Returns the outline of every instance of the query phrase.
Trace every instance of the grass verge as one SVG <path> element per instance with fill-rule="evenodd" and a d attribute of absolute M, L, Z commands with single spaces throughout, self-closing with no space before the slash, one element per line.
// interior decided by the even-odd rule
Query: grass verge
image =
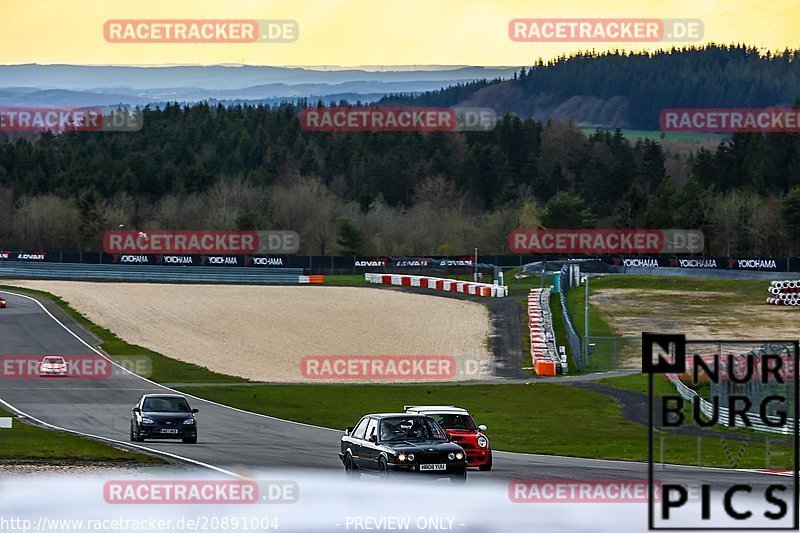
<path fill-rule="evenodd" d="M 0 408 L 0 416 L 6 417 L 11 416 L 15 417 L 12 429 L 0 429 L 0 462 L 24 462 L 49 461 L 91 463 L 122 463 L 127 464 L 138 463 L 166 464 L 166 462 L 160 458 L 123 449 L 90 439 L 33 426 L 21 422 L 13 415 Z"/>
<path fill-rule="evenodd" d="M 510 451 L 593 458 L 646 461 L 648 456 L 647 427 L 622 418 L 617 401 L 602 394 L 578 389 L 560 384 L 536 383 L 532 384 L 442 386 L 436 385 L 267 385 L 212 387 L 195 386 L 183 387 L 186 392 L 224 404 L 276 417 L 342 430 L 354 424 L 363 414 L 373 412 L 394 412 L 409 404 L 456 405 L 469 409 L 478 424 L 486 424 L 493 448 Z M 694 436 L 665 434 L 665 462 L 696 465 L 698 444 Z M 710 466 L 730 467 L 730 462 L 721 439 L 705 438 L 701 463 Z M 744 451 L 738 467 L 761 468 L 764 464 L 764 450 L 751 446 Z M 771 466 L 780 468 L 791 461 L 791 446 L 773 445 Z"/>

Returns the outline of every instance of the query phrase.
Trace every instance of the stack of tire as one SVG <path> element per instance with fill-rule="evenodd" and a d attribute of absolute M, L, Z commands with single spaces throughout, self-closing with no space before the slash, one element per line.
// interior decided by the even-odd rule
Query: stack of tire
<path fill-rule="evenodd" d="M 766 299 L 767 304 L 790 306 L 800 306 L 800 280 L 785 280 L 783 281 L 772 281 L 768 290 L 769 295 Z"/>

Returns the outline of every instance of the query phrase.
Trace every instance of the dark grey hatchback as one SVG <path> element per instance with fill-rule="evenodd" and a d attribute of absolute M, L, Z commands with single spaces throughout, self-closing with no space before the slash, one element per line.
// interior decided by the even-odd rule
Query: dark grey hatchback
<path fill-rule="evenodd" d="M 366 414 L 356 426 L 346 429 L 341 441 L 341 449 L 339 456 L 349 477 L 358 477 L 361 472 L 377 474 L 382 477 L 387 477 L 396 472 L 407 472 L 442 477 L 449 477 L 453 483 L 462 484 L 466 481 L 467 461 L 465 451 L 459 446 L 449 441 L 444 430 L 431 417 L 406 413 L 396 414 Z"/>
<path fill-rule="evenodd" d="M 172 394 L 144 394 L 132 409 L 130 429 L 130 440 L 134 442 L 141 442 L 147 439 L 181 439 L 185 443 L 197 443 L 197 425 L 194 415 L 199 410 L 190 408 L 186 398 L 180 395 Z"/>

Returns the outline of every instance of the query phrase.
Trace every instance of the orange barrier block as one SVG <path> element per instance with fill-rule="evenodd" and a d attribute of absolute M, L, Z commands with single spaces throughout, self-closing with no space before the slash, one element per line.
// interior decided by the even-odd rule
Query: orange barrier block
<path fill-rule="evenodd" d="M 324 275 L 310 275 L 309 278 L 309 283 L 314 284 L 324 284 Z"/>
<path fill-rule="evenodd" d="M 555 362 L 551 361 L 537 361 L 535 364 L 535 371 L 538 375 L 547 376 L 556 376 L 556 367 Z"/>

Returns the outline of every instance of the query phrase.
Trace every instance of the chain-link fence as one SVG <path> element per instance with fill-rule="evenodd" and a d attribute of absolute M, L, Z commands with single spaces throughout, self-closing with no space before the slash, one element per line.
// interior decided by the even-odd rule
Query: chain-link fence
<path fill-rule="evenodd" d="M 560 298 L 567 337 L 573 360 L 579 372 L 592 372 L 622 369 L 641 369 L 641 336 L 588 336 L 588 347 L 584 341 L 584 336 L 579 333 L 575 324 L 572 313 L 567 304 L 567 293 L 572 288 L 577 288 L 580 277 L 579 265 L 573 264 L 564 264 L 559 273 L 557 287 Z"/>

